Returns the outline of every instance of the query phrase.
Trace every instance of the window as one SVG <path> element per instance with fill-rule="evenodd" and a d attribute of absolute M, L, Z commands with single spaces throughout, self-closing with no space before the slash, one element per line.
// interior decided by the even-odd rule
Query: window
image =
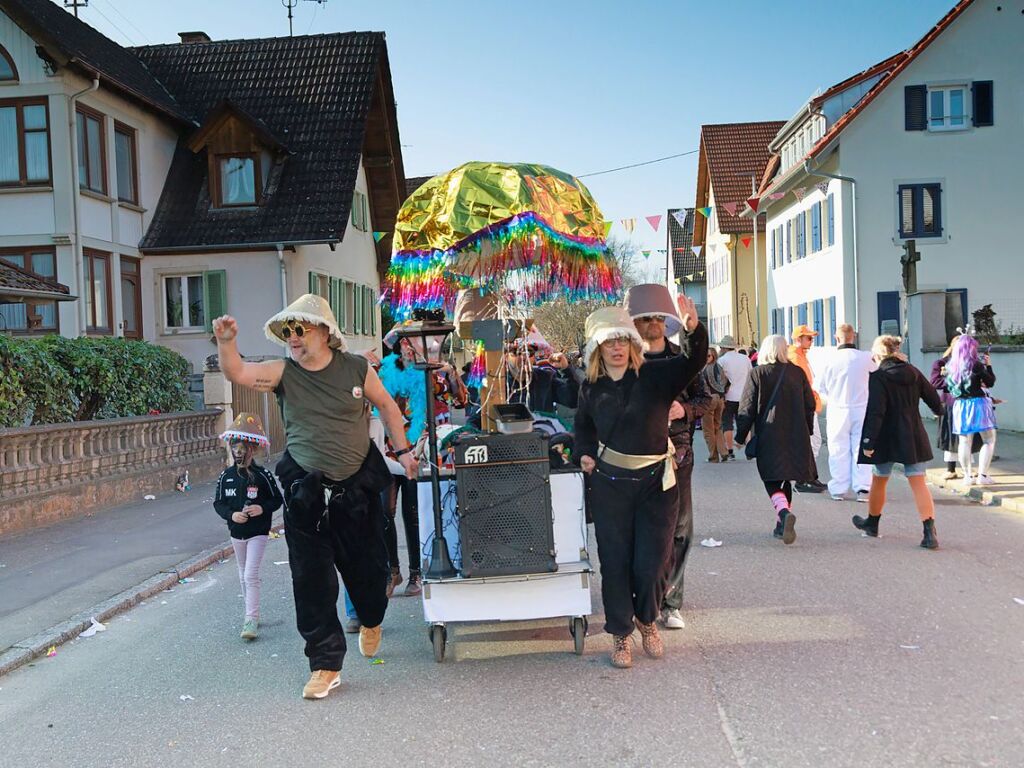
<path fill-rule="evenodd" d="M 879 291 L 877 295 L 878 329 L 879 334 L 889 333 L 898 335 L 899 331 L 900 305 L 900 296 L 899 291 Z"/>
<path fill-rule="evenodd" d="M 820 251 L 822 247 L 821 236 L 821 220 L 822 206 L 820 201 L 813 204 L 810 211 L 811 225 L 811 252 L 814 253 Z"/>
<path fill-rule="evenodd" d="M 345 320 L 344 331 L 348 333 L 355 333 L 356 317 L 355 292 L 356 287 L 352 282 L 345 281 L 342 288 L 343 299 L 345 310 Z"/>
<path fill-rule="evenodd" d="M 824 327 L 824 299 L 818 299 L 813 301 L 813 328 L 818 334 L 814 339 L 814 346 L 824 346 L 825 342 Z"/>
<path fill-rule="evenodd" d="M 934 87 L 928 87 L 928 131 L 965 130 L 969 125 L 966 111 L 966 98 L 967 88 L 966 84 L 952 86 Z"/>
<path fill-rule="evenodd" d="M 807 303 L 802 303 L 796 307 L 796 324 L 801 324 L 806 325 L 808 321 Z"/>
<path fill-rule="evenodd" d="M 771 236 L 770 245 L 769 264 L 773 269 L 776 265 L 776 244 L 775 233 L 772 229 Z"/>
<path fill-rule="evenodd" d="M 836 297 L 832 296 L 827 300 L 829 317 L 829 344 L 832 344 L 837 331 L 836 302 Z"/>
<path fill-rule="evenodd" d="M 0 332 L 34 332 L 58 331 L 59 327 L 56 301 L 50 300 L 20 302 L 7 304 L 0 301 Z M 56 282 L 56 263 L 54 251 L 45 249 L 0 250 L 0 261 L 19 267 L 37 277 Z"/>
<path fill-rule="evenodd" d="M 899 238 L 942 237 L 941 206 L 941 184 L 917 184 L 915 185 L 900 185 L 898 189 L 899 223 Z"/>
<path fill-rule="evenodd" d="M 86 304 L 86 331 L 101 334 L 112 334 L 111 282 L 109 254 L 87 249 L 83 253 L 84 279 L 83 291 Z"/>
<path fill-rule="evenodd" d="M 0 45 L 0 82 L 17 82 L 19 78 L 13 59 L 4 47 Z"/>
<path fill-rule="evenodd" d="M 137 339 L 142 339 L 141 320 L 142 316 L 141 307 L 141 285 L 140 260 L 136 258 L 121 256 L 120 261 L 121 284 L 122 320 L 123 333 L 126 338 Z"/>
<path fill-rule="evenodd" d="M 309 280 L 309 293 L 322 297 L 330 301 L 330 278 L 325 275 L 313 272 L 309 272 L 308 278 Z"/>
<path fill-rule="evenodd" d="M 363 232 L 368 231 L 369 227 L 368 205 L 366 195 L 361 192 L 357 191 L 354 194 L 351 218 L 353 226 L 358 230 Z"/>
<path fill-rule="evenodd" d="M 216 191 L 214 197 L 216 207 L 252 206 L 258 204 L 260 197 L 260 190 L 256 183 L 259 158 L 254 154 L 217 156 Z"/>
<path fill-rule="evenodd" d="M 797 248 L 796 259 L 803 259 L 806 255 L 806 212 L 799 212 L 796 217 L 794 226 L 796 230 L 796 250 Z"/>
<path fill-rule="evenodd" d="M 45 99 L 0 100 L 0 186 L 20 186 L 51 183 L 48 119 L 48 107 Z"/>
<path fill-rule="evenodd" d="M 164 326 L 166 331 L 198 331 L 211 329 L 213 319 L 227 312 L 226 288 L 226 272 L 222 270 L 214 270 L 194 274 L 167 276 L 163 277 L 164 289 Z"/>
<path fill-rule="evenodd" d="M 835 244 L 835 237 L 834 194 L 830 193 L 827 197 L 826 203 L 827 213 L 827 245 L 831 246 Z"/>
<path fill-rule="evenodd" d="M 786 261 L 787 263 L 792 261 L 792 232 L 793 224 L 792 220 L 788 220 L 785 225 L 786 229 L 786 245 L 785 249 L 786 253 Z"/>
<path fill-rule="evenodd" d="M 116 122 L 115 127 L 115 157 L 118 199 L 123 202 L 137 204 L 138 200 L 136 134 L 134 130 Z"/>
<path fill-rule="evenodd" d="M 785 310 L 782 308 L 776 308 L 772 310 L 772 333 L 777 334 L 786 335 L 785 320 Z"/>
<path fill-rule="evenodd" d="M 99 114 L 80 106 L 76 112 L 79 188 L 106 195 L 105 149 L 104 142 L 104 117 Z"/>

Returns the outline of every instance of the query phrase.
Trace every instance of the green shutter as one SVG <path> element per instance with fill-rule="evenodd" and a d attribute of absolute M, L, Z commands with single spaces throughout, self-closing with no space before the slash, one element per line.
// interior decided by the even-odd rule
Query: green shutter
<path fill-rule="evenodd" d="M 329 298 L 328 298 L 332 313 L 333 313 L 336 321 L 339 321 L 338 284 L 338 280 L 333 277 L 329 277 L 328 285 L 329 291 Z"/>
<path fill-rule="evenodd" d="M 354 285 L 353 292 L 354 297 L 353 320 L 353 333 L 358 335 L 362 333 L 362 321 L 363 317 L 362 308 L 362 286 L 358 285 Z"/>
<path fill-rule="evenodd" d="M 311 271 L 308 274 L 308 293 L 312 294 L 316 294 L 317 290 L 317 274 Z"/>
<path fill-rule="evenodd" d="M 207 331 L 212 331 L 212 320 L 227 313 L 226 282 L 226 270 L 212 270 L 203 273 L 204 308 L 205 325 Z"/>
<path fill-rule="evenodd" d="M 377 325 L 376 321 L 377 317 L 376 292 L 371 288 L 368 293 L 370 304 L 370 334 L 375 336 L 377 332 Z"/>

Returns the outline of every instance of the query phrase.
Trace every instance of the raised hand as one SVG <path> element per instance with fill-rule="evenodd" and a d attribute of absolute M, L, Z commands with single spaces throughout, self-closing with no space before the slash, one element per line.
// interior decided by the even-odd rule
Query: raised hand
<path fill-rule="evenodd" d="M 683 293 L 677 295 L 677 303 L 679 314 L 686 332 L 692 332 L 698 323 L 698 316 L 695 302 Z"/>
<path fill-rule="evenodd" d="M 213 320 L 212 326 L 214 334 L 218 342 L 228 342 L 236 338 L 238 331 L 237 321 L 232 316 L 224 315 Z"/>

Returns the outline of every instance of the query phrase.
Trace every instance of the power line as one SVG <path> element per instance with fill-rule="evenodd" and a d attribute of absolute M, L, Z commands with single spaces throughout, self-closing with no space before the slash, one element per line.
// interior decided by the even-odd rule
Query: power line
<path fill-rule="evenodd" d="M 615 168 L 593 172 L 585 174 L 577 175 L 576 178 L 582 178 L 610 173 L 653 164 L 697 153 L 700 149 L 696 149 L 686 152 L 672 155 L 651 160 Z"/>
<path fill-rule="evenodd" d="M 133 46 L 138 44 L 120 27 L 107 16 L 97 7 L 93 5 L 93 9 L 115 29 Z"/>
<path fill-rule="evenodd" d="M 110 6 L 112 10 L 137 32 L 140 34 L 147 44 L 151 43 L 147 35 L 126 16 L 119 10 L 112 0 L 104 0 Z"/>

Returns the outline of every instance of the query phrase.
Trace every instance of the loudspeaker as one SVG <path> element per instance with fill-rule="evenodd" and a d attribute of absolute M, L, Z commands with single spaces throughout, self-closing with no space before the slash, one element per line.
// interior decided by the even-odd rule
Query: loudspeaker
<path fill-rule="evenodd" d="M 557 570 L 554 547 L 547 436 L 529 433 L 473 435 L 460 438 L 455 446 L 455 460 L 459 529 L 463 577 L 472 577 L 553 572 Z"/>

